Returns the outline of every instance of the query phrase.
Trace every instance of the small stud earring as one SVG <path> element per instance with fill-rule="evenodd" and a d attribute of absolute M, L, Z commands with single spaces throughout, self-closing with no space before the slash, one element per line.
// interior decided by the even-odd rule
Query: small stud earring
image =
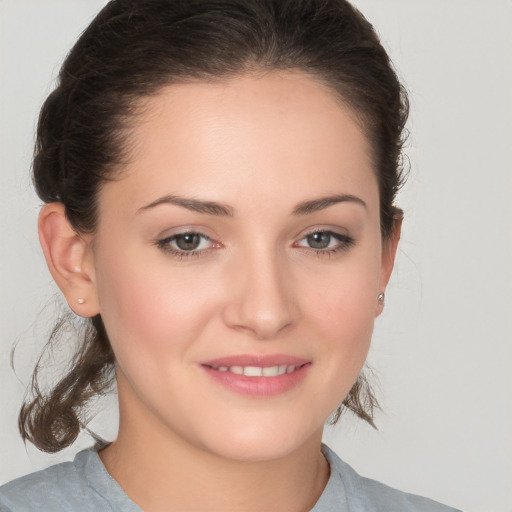
<path fill-rule="evenodd" d="M 83 298 L 78 298 L 77 301 L 78 304 L 83 304 L 85 303 L 85 299 Z"/>
<path fill-rule="evenodd" d="M 385 295 L 384 293 L 380 293 L 378 296 L 378 301 L 380 304 L 384 304 L 385 300 Z"/>

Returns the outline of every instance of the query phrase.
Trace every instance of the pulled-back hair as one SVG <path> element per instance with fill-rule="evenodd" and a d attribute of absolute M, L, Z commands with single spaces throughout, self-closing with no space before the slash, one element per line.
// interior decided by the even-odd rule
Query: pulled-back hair
<path fill-rule="evenodd" d="M 382 239 L 388 239 L 392 234 L 398 210 L 393 203 L 402 182 L 401 152 L 408 109 L 407 97 L 373 28 L 357 10 L 344 0 L 112 0 L 100 12 L 81 36 L 68 55 L 60 71 L 56 87 L 44 103 L 40 114 L 33 165 L 33 177 L 37 193 L 43 201 L 63 203 L 67 217 L 77 233 L 94 233 L 98 221 L 97 195 L 102 184 L 120 174 L 129 155 L 128 141 L 131 123 L 135 121 L 141 100 L 157 93 L 162 87 L 175 83 L 224 80 L 251 72 L 275 70 L 299 70 L 327 84 L 356 115 L 371 145 L 374 166 L 379 188 Z M 87 420 L 86 407 L 91 398 L 110 389 L 114 375 L 114 357 L 101 317 L 90 318 L 67 375 L 46 393 L 37 386 L 37 366 L 32 381 L 33 396 L 22 406 L 19 418 L 20 433 L 42 450 L 55 452 L 72 443 Z M 377 403 L 362 374 L 335 415 L 336 420 L 345 408 L 373 425 L 373 410 Z M 54 329 L 46 348 L 59 336 L 63 324 L 61 320 Z"/>

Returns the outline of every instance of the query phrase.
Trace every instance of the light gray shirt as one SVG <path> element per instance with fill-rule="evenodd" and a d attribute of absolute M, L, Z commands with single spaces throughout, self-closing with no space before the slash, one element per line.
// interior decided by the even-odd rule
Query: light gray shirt
<path fill-rule="evenodd" d="M 44 512 L 71 511 L 84 512 L 88 511 L 141 512 L 139 508 L 108 473 L 95 450 L 86 450 L 77 454 L 73 462 L 65 462 L 11 481 L 0 488 L 0 512 Z M 324 444 L 322 450 L 330 465 L 331 475 L 323 492 L 311 512 L 461 512 L 423 497 L 404 493 L 373 480 L 361 477 Z"/>

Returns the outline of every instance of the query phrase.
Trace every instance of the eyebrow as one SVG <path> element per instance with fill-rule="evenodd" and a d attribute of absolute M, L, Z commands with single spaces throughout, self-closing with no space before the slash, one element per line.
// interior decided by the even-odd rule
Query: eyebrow
<path fill-rule="evenodd" d="M 234 215 L 234 211 L 232 207 L 221 203 L 210 201 L 206 201 L 189 198 L 186 198 L 174 195 L 166 195 L 139 209 L 138 212 L 147 210 L 163 204 L 171 204 L 179 206 L 195 212 L 217 216 L 227 216 L 231 217 Z"/>
<path fill-rule="evenodd" d="M 366 209 L 367 205 L 363 200 L 356 196 L 345 194 L 339 194 L 337 195 L 329 196 L 307 201 L 301 202 L 294 208 L 293 213 L 295 215 L 308 215 L 327 208 L 335 204 L 346 202 L 349 202 L 359 204 Z"/>
<path fill-rule="evenodd" d="M 172 195 L 166 195 L 139 209 L 138 212 L 147 210 L 163 204 L 170 204 L 179 206 L 198 213 L 217 216 L 234 217 L 234 210 L 231 206 L 218 202 L 201 200 Z M 328 196 L 312 200 L 301 202 L 294 208 L 292 213 L 299 216 L 308 215 L 327 208 L 338 203 L 349 202 L 359 204 L 367 209 L 366 203 L 359 197 L 347 194 L 336 194 L 338 195 Z"/>

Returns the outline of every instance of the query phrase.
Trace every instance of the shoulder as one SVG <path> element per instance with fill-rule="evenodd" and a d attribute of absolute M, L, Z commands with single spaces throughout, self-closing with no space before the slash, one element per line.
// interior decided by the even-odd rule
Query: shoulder
<path fill-rule="evenodd" d="M 86 450 L 77 454 L 73 462 L 65 462 L 14 480 L 0 487 L 0 512 L 63 511 L 128 510 L 139 510 L 128 498 L 114 480 L 108 474 L 96 452 L 92 450 Z"/>
<path fill-rule="evenodd" d="M 371 479 L 360 476 L 356 471 L 338 457 L 334 452 L 324 445 L 322 449 L 331 467 L 331 477 L 329 482 L 332 492 L 342 494 L 348 506 L 348 510 L 371 512 L 460 512 L 453 508 L 446 506 L 427 498 L 420 496 L 403 492 Z"/>
<path fill-rule="evenodd" d="M 44 470 L 33 473 L 14 480 L 0 487 L 0 506 L 2 511 L 7 510 L 19 511 L 32 510 L 68 510 L 72 509 L 85 510 L 84 506 L 87 502 L 87 495 L 90 493 L 82 469 L 94 452 L 85 451 L 77 455 L 74 462 L 66 462 L 52 466 Z"/>

